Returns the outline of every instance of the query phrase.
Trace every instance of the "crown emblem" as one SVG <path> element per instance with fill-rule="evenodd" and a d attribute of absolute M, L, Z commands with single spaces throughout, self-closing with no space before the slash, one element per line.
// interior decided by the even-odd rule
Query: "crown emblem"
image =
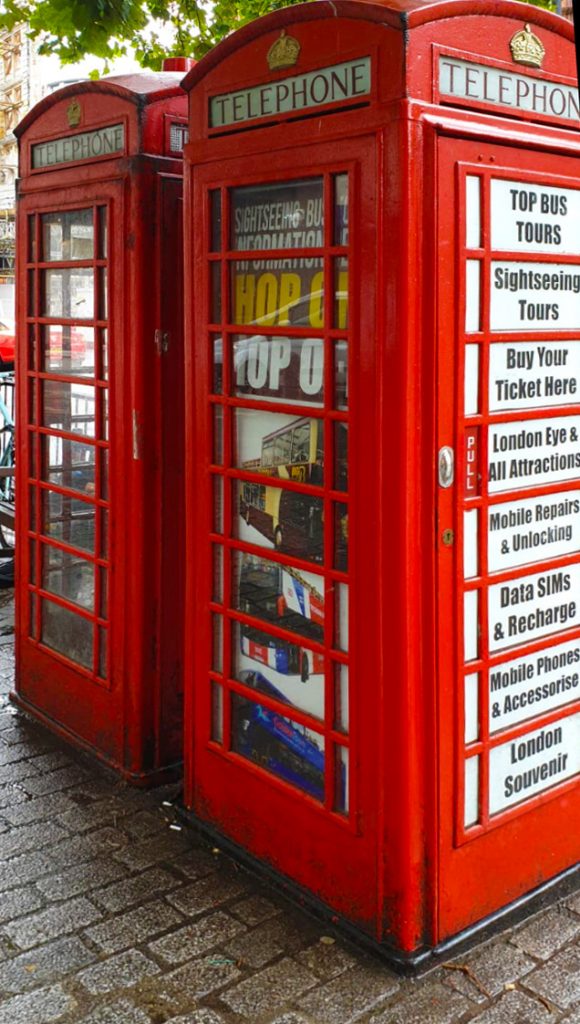
<path fill-rule="evenodd" d="M 511 40 L 510 45 L 513 61 L 526 66 L 540 68 L 542 64 L 545 54 L 545 48 L 539 38 L 532 33 L 530 25 L 526 24 L 523 30 L 515 34 Z"/>
<path fill-rule="evenodd" d="M 301 47 L 297 39 L 288 35 L 282 30 L 280 37 L 273 43 L 268 52 L 267 59 L 270 70 L 279 70 L 288 68 L 293 66 L 297 63 Z"/>
<path fill-rule="evenodd" d="M 76 127 L 81 124 L 82 110 L 79 100 L 75 98 L 68 107 L 67 112 L 67 118 L 70 127 Z"/>

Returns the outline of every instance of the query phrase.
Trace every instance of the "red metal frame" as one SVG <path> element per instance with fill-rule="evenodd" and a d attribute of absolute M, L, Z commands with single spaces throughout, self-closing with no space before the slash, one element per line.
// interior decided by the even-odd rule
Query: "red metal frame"
<path fill-rule="evenodd" d="M 99 757 L 135 783 L 150 783 L 179 768 L 182 738 L 181 680 L 180 579 L 177 545 L 182 541 L 181 467 L 182 375 L 175 372 L 182 359 L 180 236 L 181 159 L 165 155 L 166 132 L 172 120 L 183 121 L 186 106 L 179 75 L 146 74 L 67 87 L 41 101 L 19 127 L 21 163 L 18 268 L 19 378 L 18 410 L 17 525 L 19 536 L 31 538 L 21 548 L 17 569 L 17 675 L 13 699 L 61 735 Z M 96 646 L 91 669 L 41 643 L 40 577 L 31 575 L 31 548 L 78 553 L 76 546 L 41 536 L 40 494 L 78 494 L 49 482 L 39 459 L 43 436 L 83 442 L 84 437 L 42 425 L 42 392 L 48 384 L 87 384 L 85 374 L 44 372 L 40 359 L 40 331 L 43 324 L 62 323 L 109 330 L 108 379 L 99 372 L 94 386 L 101 396 L 108 395 L 109 430 L 104 430 L 102 402 L 98 401 L 96 447 L 109 462 L 110 492 L 100 494 L 101 467 L 97 466 L 97 529 L 106 513 L 110 544 L 84 560 L 98 568 L 94 615 L 51 594 L 54 607 L 71 608 L 80 619 L 93 622 L 95 634 L 108 630 L 108 677 L 99 675 Z M 40 317 L 40 278 L 47 270 L 93 266 L 96 277 L 106 264 L 104 260 L 45 262 L 28 254 L 28 217 L 39 223 L 45 213 L 103 207 L 108 209 L 109 321 L 85 320 Z M 125 150 L 106 159 L 73 162 L 31 171 L 31 148 L 38 143 L 119 123 L 125 126 Z M 101 608 L 99 589 L 103 570 L 108 571 L 107 608 Z M 156 345 L 156 330 L 172 333 L 167 353 Z M 36 595 L 36 627 L 31 636 L 28 593 Z M 35 275 L 35 309 L 29 309 L 27 291 L 29 274 Z M 72 100 L 81 125 L 71 130 L 68 119 Z M 29 328 L 38 332 L 34 351 L 29 347 Z M 29 517 L 32 491 L 37 514 L 33 524 Z M 167 573 L 167 559 L 173 561 L 172 576 Z M 172 629 L 162 628 L 169 615 Z"/>

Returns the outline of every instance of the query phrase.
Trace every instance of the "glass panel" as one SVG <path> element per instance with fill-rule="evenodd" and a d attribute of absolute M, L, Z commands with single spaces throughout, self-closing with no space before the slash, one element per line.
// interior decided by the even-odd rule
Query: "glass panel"
<path fill-rule="evenodd" d="M 349 645 L 349 612 L 348 608 L 349 596 L 349 588 L 347 584 L 341 583 L 337 583 L 335 587 L 335 645 L 337 649 L 347 652 Z"/>
<path fill-rule="evenodd" d="M 95 388 L 77 383 L 46 381 L 43 384 L 43 398 L 42 421 L 45 426 L 71 433 L 76 433 L 91 437 L 95 437 Z"/>
<path fill-rule="evenodd" d="M 30 486 L 29 491 L 29 527 L 32 532 L 36 531 L 37 522 L 36 509 L 36 488 Z"/>
<path fill-rule="evenodd" d="M 348 733 L 349 727 L 349 670 L 348 665 L 335 663 L 334 667 L 335 689 L 335 707 L 334 728 L 344 733 Z"/>
<path fill-rule="evenodd" d="M 214 614 L 212 616 L 212 669 L 217 672 L 223 673 L 223 616 Z"/>
<path fill-rule="evenodd" d="M 304 711 L 320 719 L 324 717 L 324 656 L 311 651 L 298 644 L 278 638 L 254 627 L 234 622 L 232 637 L 232 676 L 249 687 L 274 699 Z"/>
<path fill-rule="evenodd" d="M 99 567 L 97 571 L 99 576 L 99 584 L 100 592 L 98 614 L 101 619 L 108 620 L 108 572 L 104 567 Z"/>
<path fill-rule="evenodd" d="M 230 190 L 231 213 L 231 226 L 230 247 L 235 250 L 279 249 L 323 247 L 323 178 L 319 177 L 310 179 L 254 185 Z"/>
<path fill-rule="evenodd" d="M 33 214 L 28 217 L 28 262 L 36 262 L 37 258 L 36 253 L 36 215 Z"/>
<path fill-rule="evenodd" d="M 43 479 L 56 485 L 69 488 L 91 496 L 95 494 L 95 467 L 96 451 L 94 447 L 78 442 L 56 437 L 42 437 L 43 465 Z"/>
<path fill-rule="evenodd" d="M 223 394 L 223 344 L 221 336 L 212 336 L 212 343 L 213 373 L 213 394 Z"/>
<path fill-rule="evenodd" d="M 215 742 L 223 744 L 223 688 L 212 681 L 211 686 L 212 714 L 211 717 L 211 739 Z"/>
<path fill-rule="evenodd" d="M 348 176 L 347 174 L 334 175 L 334 220 L 333 245 L 348 245 Z"/>
<path fill-rule="evenodd" d="M 41 610 L 41 641 L 51 649 L 66 656 L 71 660 L 92 671 L 93 663 L 93 628 L 91 622 L 69 610 L 44 599 Z"/>
<path fill-rule="evenodd" d="M 234 551 L 232 561 L 232 607 L 266 623 L 271 623 L 319 643 L 323 643 L 324 605 L 324 582 L 322 578 L 309 572 L 299 572 L 289 567 L 275 563 L 261 557 Z"/>
<path fill-rule="evenodd" d="M 237 410 L 235 414 L 236 442 L 235 465 L 240 468 L 270 476 L 316 485 L 323 485 L 323 421 L 315 418 L 297 418 L 293 415 L 264 412 L 255 410 Z"/>
<path fill-rule="evenodd" d="M 98 209 L 98 230 L 99 234 L 98 249 L 98 258 L 103 259 L 108 259 L 108 235 L 107 212 L 107 208 L 101 205 Z"/>
<path fill-rule="evenodd" d="M 239 335 L 233 337 L 233 349 L 235 394 L 239 396 L 274 401 L 301 402 L 320 407 L 323 403 L 323 385 L 324 347 L 322 339 L 257 336 L 246 337 Z"/>
<path fill-rule="evenodd" d="M 35 593 L 31 593 L 29 599 L 29 636 L 36 640 L 38 635 L 37 626 L 37 598 Z"/>
<path fill-rule="evenodd" d="M 27 274 L 27 289 L 28 297 L 27 302 L 28 316 L 36 316 L 36 290 L 35 288 L 36 278 L 34 270 L 29 270 Z"/>
<path fill-rule="evenodd" d="M 221 535 L 224 531 L 224 484 L 222 476 L 213 476 L 213 531 Z"/>
<path fill-rule="evenodd" d="M 98 627 L 99 646 L 98 661 L 98 676 L 103 679 L 108 679 L 108 630 L 103 627 Z"/>
<path fill-rule="evenodd" d="M 57 318 L 64 317 L 77 320 L 92 319 L 94 315 L 94 271 L 89 268 L 68 268 L 70 269 L 47 270 L 41 272 L 41 286 L 42 296 L 41 303 L 43 316 Z"/>
<path fill-rule="evenodd" d="M 106 380 L 108 379 L 109 358 L 108 341 L 108 329 L 104 328 L 98 330 L 97 335 L 98 335 L 100 350 L 100 358 L 99 375 L 101 379 Z"/>
<path fill-rule="evenodd" d="M 213 580 L 212 601 L 219 603 L 223 603 L 223 594 L 224 564 L 223 547 L 219 545 L 213 545 Z"/>
<path fill-rule="evenodd" d="M 100 558 L 108 558 L 108 528 L 109 518 L 108 511 L 101 507 L 99 511 L 100 519 Z"/>
<path fill-rule="evenodd" d="M 37 398 L 38 390 L 37 380 L 34 378 L 28 381 L 28 396 L 29 422 L 32 424 L 37 424 L 38 420 Z M 7 434 L 1 435 L 0 433 L 0 449 L 4 447 L 3 443 L 6 439 Z"/>
<path fill-rule="evenodd" d="M 213 405 L 213 462 L 217 465 L 222 465 L 224 460 L 224 445 L 223 428 L 224 410 L 221 405 Z"/>
<path fill-rule="evenodd" d="M 480 290 L 481 268 L 480 261 L 476 260 L 466 260 L 466 295 L 465 318 L 465 331 L 468 333 L 477 332 L 481 329 L 480 314 Z"/>
<path fill-rule="evenodd" d="M 478 573 L 478 518 L 479 514 L 477 510 L 464 511 L 463 517 L 464 525 L 464 578 L 474 578 Z"/>
<path fill-rule="evenodd" d="M 477 414 L 479 410 L 479 345 L 467 345 L 465 348 L 465 382 L 464 405 L 465 415 L 468 416 Z"/>
<path fill-rule="evenodd" d="M 479 820 L 479 756 L 466 759 L 465 767 L 464 816 L 464 825 L 466 828 L 474 824 Z"/>
<path fill-rule="evenodd" d="M 221 252 L 221 246 L 222 214 L 221 191 L 218 189 L 210 191 L 210 205 L 211 233 L 210 252 Z"/>
<path fill-rule="evenodd" d="M 92 327 L 58 325 L 42 326 L 42 370 L 55 374 L 78 375 L 95 375 L 95 346 L 94 331 Z"/>
<path fill-rule="evenodd" d="M 92 554 L 95 550 L 95 519 L 96 511 L 93 505 L 79 499 L 58 493 L 47 491 L 42 491 L 42 531 L 45 536 L 62 542 Z"/>
<path fill-rule="evenodd" d="M 43 589 L 89 610 L 93 610 L 94 606 L 95 584 L 94 565 L 77 556 L 59 549 L 43 546 L 43 564 L 42 581 Z"/>
<path fill-rule="evenodd" d="M 335 459 L 334 486 L 336 490 L 343 491 L 348 491 L 348 423 L 338 422 L 334 424 L 335 436 L 335 450 L 334 455 Z"/>
<path fill-rule="evenodd" d="M 340 571 L 346 572 L 348 568 L 348 562 L 349 514 L 348 505 L 341 503 L 335 503 L 335 550 L 334 554 L 335 568 Z"/>
<path fill-rule="evenodd" d="M 479 734 L 479 711 L 478 706 L 479 684 L 479 675 L 475 673 L 466 676 L 464 683 L 464 715 L 465 721 L 464 736 L 465 744 L 477 741 Z"/>
<path fill-rule="evenodd" d="M 282 260 L 270 260 L 242 261 L 232 264 L 230 272 L 231 304 L 231 322 L 237 324 L 254 324 L 266 327 L 308 327 L 320 330 L 324 324 L 324 278 L 321 259 L 294 258 Z"/>
<path fill-rule="evenodd" d="M 108 317 L 108 272 L 106 267 L 102 267 L 98 269 L 98 320 L 106 320 Z"/>
<path fill-rule="evenodd" d="M 234 528 L 239 539 L 313 562 L 321 562 L 323 558 L 323 500 L 314 496 L 269 485 L 244 481 L 235 483 L 234 503 L 235 507 Z"/>
<path fill-rule="evenodd" d="M 349 310 L 348 301 L 349 297 L 348 290 L 349 275 L 348 268 L 348 260 L 344 257 L 334 260 L 334 303 L 333 326 L 343 330 L 349 328 L 348 308 Z"/>
<path fill-rule="evenodd" d="M 481 247 L 481 179 L 477 176 L 468 175 L 466 179 L 466 248 L 474 249 Z"/>
<path fill-rule="evenodd" d="M 214 323 L 220 323 L 222 318 L 222 298 L 221 275 L 221 262 L 212 262 L 210 265 L 210 285 L 211 289 L 210 306 L 210 320 Z"/>
<path fill-rule="evenodd" d="M 346 340 L 340 340 L 335 343 L 334 350 L 334 381 L 335 393 L 334 398 L 336 410 L 344 410 L 348 409 L 348 344 Z"/>
<path fill-rule="evenodd" d="M 273 711 L 232 692 L 232 750 L 281 779 L 320 801 L 324 800 L 324 738 L 319 734 Z"/>
<path fill-rule="evenodd" d="M 41 215 L 42 235 L 42 257 L 45 262 L 58 261 L 91 260 L 94 254 L 94 240 L 93 209 L 88 209 L 69 211 L 63 211 Z"/>
<path fill-rule="evenodd" d="M 100 388 L 98 392 L 100 399 L 100 438 L 104 440 L 109 440 L 109 393 L 108 388 Z"/>
<path fill-rule="evenodd" d="M 347 747 L 335 746 L 335 789 L 334 810 L 347 814 L 349 810 L 349 751 Z"/>
<path fill-rule="evenodd" d="M 28 328 L 28 349 L 27 358 L 28 368 L 32 370 L 37 370 L 37 330 L 35 325 L 30 324 Z"/>
<path fill-rule="evenodd" d="M 29 582 L 36 584 L 37 567 L 36 550 L 36 541 L 30 541 L 29 546 Z"/>
<path fill-rule="evenodd" d="M 107 501 L 109 497 L 109 453 L 108 449 L 101 449 L 100 454 L 101 485 L 100 488 L 101 493 L 100 495 L 101 499 Z"/>
<path fill-rule="evenodd" d="M 466 662 L 476 659 L 478 655 L 479 646 L 478 639 L 478 591 L 469 591 L 464 594 L 464 658 Z"/>

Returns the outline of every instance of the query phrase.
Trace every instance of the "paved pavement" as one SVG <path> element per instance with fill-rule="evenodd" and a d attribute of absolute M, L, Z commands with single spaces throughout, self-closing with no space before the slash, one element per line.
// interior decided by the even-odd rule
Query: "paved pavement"
<path fill-rule="evenodd" d="M 416 980 L 399 978 L 380 962 L 352 948 L 194 836 L 172 827 L 172 808 L 162 805 L 170 791 L 135 792 L 92 767 L 10 706 L 7 697 L 13 674 L 10 594 L 0 595 L 0 1024 L 350 1024 L 462 1024 L 473 1021 L 479 1024 L 580 1024 L 580 892 L 490 942 Z"/>

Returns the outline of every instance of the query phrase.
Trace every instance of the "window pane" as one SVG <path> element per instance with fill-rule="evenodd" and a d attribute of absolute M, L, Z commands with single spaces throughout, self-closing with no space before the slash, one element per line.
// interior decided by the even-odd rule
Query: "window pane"
<path fill-rule="evenodd" d="M 324 278 L 321 259 L 294 258 L 281 261 L 272 260 L 240 261 L 232 264 L 230 281 L 231 295 L 231 322 L 237 324 L 256 324 L 265 327 L 308 327 L 320 330 L 324 325 Z"/>
<path fill-rule="evenodd" d="M 325 760 L 323 736 L 271 710 L 232 692 L 232 750 L 321 802 L 324 798 L 324 770 Z"/>
<path fill-rule="evenodd" d="M 50 491 L 42 491 L 42 531 L 45 536 L 57 540 L 93 554 L 95 550 L 95 517 L 96 511 L 93 505 L 73 497 Z"/>
<path fill-rule="evenodd" d="M 237 410 L 235 422 L 236 430 L 236 446 L 235 465 L 246 470 L 276 477 L 319 486 L 323 484 L 323 460 L 324 456 L 323 421 L 316 418 L 303 418 L 289 415 L 250 410 Z"/>
<path fill-rule="evenodd" d="M 88 260 L 93 258 L 94 248 L 93 209 L 88 209 L 47 214 L 41 215 L 43 258 L 44 262 L 57 261 Z"/>
<path fill-rule="evenodd" d="M 230 190 L 231 208 L 231 249 L 238 250 L 304 248 L 323 247 L 323 179 L 319 177 L 310 179 L 254 185 Z"/>
<path fill-rule="evenodd" d="M 41 272 L 41 289 L 42 293 L 41 302 L 43 316 L 56 318 L 63 317 L 77 320 L 92 319 L 94 315 L 94 279 L 93 270 L 88 268 L 47 270 Z"/>
<path fill-rule="evenodd" d="M 81 326 L 52 325 L 42 327 L 42 366 L 44 371 L 56 374 L 77 375 L 94 375 L 95 371 L 94 328 Z"/>
<path fill-rule="evenodd" d="M 88 610 L 94 610 L 95 581 L 94 576 L 94 566 L 80 557 L 56 548 L 43 545 L 43 564 L 42 583 L 43 589 L 61 597 Z"/>
<path fill-rule="evenodd" d="M 323 388 L 324 346 L 322 338 L 297 338 L 256 336 L 246 337 L 239 335 L 233 338 L 234 379 L 235 395 L 268 401 L 280 400 L 318 406 L 323 405 Z"/>
<path fill-rule="evenodd" d="M 48 482 L 93 496 L 95 492 L 95 467 L 96 451 L 94 447 L 78 442 L 56 437 L 43 437 L 42 441 L 43 455 L 43 478 Z"/>
<path fill-rule="evenodd" d="M 334 176 L 334 222 L 333 245 L 348 245 L 348 177 L 345 173 Z"/>
<path fill-rule="evenodd" d="M 95 391 L 94 387 L 77 383 L 70 383 L 50 381 L 45 381 L 43 385 L 43 425 L 49 427 L 71 433 L 76 433 L 91 437 L 95 437 Z"/>
<path fill-rule="evenodd" d="M 244 481 L 234 483 L 234 500 L 235 504 L 234 529 L 237 537 L 241 540 L 285 553 L 294 557 L 317 563 L 323 562 L 324 503 L 322 499 L 311 495 L 266 484 Z"/>
<path fill-rule="evenodd" d="M 107 259 L 108 255 L 107 249 L 108 243 L 107 208 L 103 206 L 98 208 L 98 226 L 99 234 L 98 257 L 101 259 Z"/>
<path fill-rule="evenodd" d="M 232 638 L 232 676 L 247 686 L 280 702 L 300 709 L 320 719 L 324 718 L 324 657 L 296 643 L 281 639 L 254 627 L 234 622 Z"/>
<path fill-rule="evenodd" d="M 287 566 L 278 564 L 257 556 L 234 551 L 232 562 L 232 607 L 266 623 L 271 623 L 319 643 L 323 643 L 324 605 L 324 581 L 321 577 L 309 572 L 299 572 Z"/>
<path fill-rule="evenodd" d="M 93 664 L 93 628 L 91 622 L 83 618 L 70 610 L 45 600 L 42 604 L 41 615 L 41 641 L 51 649 L 64 655 L 84 667 L 92 670 Z"/>
<path fill-rule="evenodd" d="M 348 314 L 348 261 L 344 256 L 334 261 L 334 307 L 333 326 L 342 330 L 347 329 L 349 325 Z"/>

